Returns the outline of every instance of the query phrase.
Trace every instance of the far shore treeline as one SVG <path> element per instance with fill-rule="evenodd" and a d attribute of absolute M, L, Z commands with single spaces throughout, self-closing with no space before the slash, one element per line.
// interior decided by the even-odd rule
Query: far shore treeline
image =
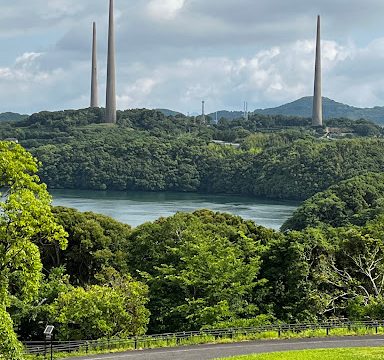
<path fill-rule="evenodd" d="M 304 200 L 338 182 L 369 171 L 380 172 L 384 169 L 383 128 L 365 120 L 353 121 L 346 119 L 327 120 L 327 125 L 333 128 L 337 127 L 344 132 L 345 139 L 329 140 L 321 137 L 323 129 L 318 134 L 310 127 L 311 119 L 279 116 L 252 115 L 249 119 L 226 120 L 222 119 L 215 125 L 208 119 L 203 123 L 201 117 L 193 118 L 180 115 L 167 117 L 160 112 L 147 110 L 129 110 L 118 113 L 117 126 L 102 124 L 104 109 L 85 109 L 76 111 L 48 112 L 37 113 L 22 121 L 0 123 L 0 139 L 15 138 L 43 163 L 39 174 L 49 188 L 108 190 L 171 191 L 240 194 L 276 199 Z M 212 140 L 239 143 L 240 147 L 217 145 Z"/>
<path fill-rule="evenodd" d="M 329 120 L 328 126 L 339 129 L 335 136 L 327 137 L 325 128 L 311 129 L 309 119 L 255 115 L 246 120 L 220 120 L 218 124 L 184 116 L 166 117 L 157 111 L 135 110 L 119 112 L 117 126 L 99 124 L 104 112 L 99 109 L 34 114 L 23 121 L 0 122 L 0 139 L 11 138 L 20 141 L 0 141 L 0 187 L 3 193 L 0 211 L 0 359 L 23 360 L 21 341 L 41 339 L 44 325 L 54 323 L 59 340 L 118 338 L 141 334 L 243 326 L 254 326 L 276 322 L 313 322 L 347 317 L 352 320 L 384 318 L 384 164 L 382 128 L 370 122 L 341 119 Z M 204 210 L 188 213 L 181 213 L 133 228 L 103 215 L 50 206 L 51 197 L 37 175 L 51 188 L 66 188 L 110 190 L 194 191 L 214 193 L 236 193 L 279 199 L 296 199 L 305 200 L 279 231 L 267 229 L 241 217 Z M 213 141 L 221 140 L 233 144 L 225 145 Z"/>

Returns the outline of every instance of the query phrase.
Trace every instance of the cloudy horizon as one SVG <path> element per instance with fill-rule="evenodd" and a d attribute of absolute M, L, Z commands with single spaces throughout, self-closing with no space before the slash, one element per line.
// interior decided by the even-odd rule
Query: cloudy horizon
<path fill-rule="evenodd" d="M 202 98 L 206 103 L 207 113 L 219 110 L 241 110 L 244 100 L 248 102 L 250 110 L 277 106 L 312 94 L 316 21 L 317 13 L 322 16 L 323 83 L 323 96 L 354 106 L 369 107 L 384 105 L 384 80 L 382 76 L 384 51 L 384 31 L 381 27 L 381 14 L 384 10 L 384 2 L 376 0 L 367 0 L 362 8 L 361 3 L 354 0 L 322 1 L 242 0 L 115 0 L 117 67 L 117 104 L 119 109 L 136 108 L 167 108 L 186 113 L 200 111 Z M 0 39 L 2 46 L 0 57 L 0 94 L 2 98 L 0 112 L 10 111 L 22 113 L 88 107 L 90 94 L 92 22 L 96 20 L 98 29 L 99 95 L 101 107 L 105 98 L 106 50 L 108 12 L 108 0 L 28 0 L 15 0 L 0 6 Z"/>

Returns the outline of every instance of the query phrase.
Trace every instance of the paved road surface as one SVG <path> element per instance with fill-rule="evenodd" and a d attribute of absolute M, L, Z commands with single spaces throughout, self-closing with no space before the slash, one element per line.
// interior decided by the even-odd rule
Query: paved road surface
<path fill-rule="evenodd" d="M 86 357 L 80 357 L 75 359 L 82 360 L 208 360 L 220 357 L 226 357 L 256 353 L 309 349 L 332 348 L 357 347 L 376 347 L 380 346 L 384 347 L 384 336 L 367 336 L 363 337 L 333 337 L 313 339 L 275 340 L 235 343 L 231 344 L 201 345 L 173 348 L 156 349 L 104 355 L 94 355 Z"/>

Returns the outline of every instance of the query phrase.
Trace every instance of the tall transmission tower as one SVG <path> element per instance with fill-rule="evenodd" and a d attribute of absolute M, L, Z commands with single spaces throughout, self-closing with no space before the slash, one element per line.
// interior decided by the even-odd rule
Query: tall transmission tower
<path fill-rule="evenodd" d="M 109 19 L 108 42 L 108 47 L 107 70 L 107 78 L 106 101 L 106 106 L 105 123 L 116 123 L 116 79 L 115 56 L 115 38 L 114 15 L 114 1 L 110 0 L 109 7 Z"/>
<path fill-rule="evenodd" d="M 203 99 L 202 104 L 202 113 L 201 117 L 202 123 L 205 123 L 206 118 L 205 115 L 205 102 Z"/>
<path fill-rule="evenodd" d="M 322 110 L 322 81 L 321 58 L 321 36 L 320 32 L 321 30 L 320 19 L 320 15 L 317 18 L 317 25 L 316 48 L 315 71 L 314 88 L 313 105 L 312 126 L 318 127 L 323 125 Z"/>
<path fill-rule="evenodd" d="M 96 24 L 97 23 L 93 22 L 93 31 L 92 52 L 92 66 L 91 87 L 91 96 L 90 107 L 95 108 L 99 107 L 98 106 L 98 88 L 97 67 L 97 47 L 96 28 Z"/>
<path fill-rule="evenodd" d="M 246 101 L 244 101 L 244 119 L 247 120 L 248 120 L 249 116 L 248 107 L 248 102 Z"/>

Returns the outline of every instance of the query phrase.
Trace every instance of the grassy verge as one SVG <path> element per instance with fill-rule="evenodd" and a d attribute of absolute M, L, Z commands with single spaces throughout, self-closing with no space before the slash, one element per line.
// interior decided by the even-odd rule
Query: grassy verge
<path fill-rule="evenodd" d="M 384 348 L 346 348 L 344 349 L 332 349 L 310 350 L 283 352 L 242 356 L 227 358 L 225 360 L 320 360 L 375 360 L 384 359 Z M 216 359 L 219 360 L 223 360 L 225 359 Z"/>
<path fill-rule="evenodd" d="M 157 341 L 142 340 L 137 343 L 137 349 L 145 349 L 182 346 L 204 344 L 215 344 L 259 340 L 287 339 L 302 338 L 319 338 L 328 336 L 325 329 L 318 330 L 307 330 L 299 332 L 288 331 L 280 334 L 276 331 L 243 334 L 245 333 L 235 333 L 230 336 L 222 337 L 217 337 L 209 335 L 199 336 L 183 339 L 170 338 L 166 340 L 155 340 Z M 53 359 L 61 359 L 85 355 L 111 353 L 116 352 L 131 351 L 135 349 L 134 344 L 130 341 L 122 341 L 118 343 L 112 344 L 108 348 L 94 347 L 90 347 L 86 353 L 85 348 L 78 352 L 64 353 L 56 353 Z M 372 335 L 376 334 L 376 330 L 371 328 L 359 327 L 349 329 L 345 328 L 337 329 L 333 329 L 329 332 L 329 336 L 351 336 Z M 42 356 L 29 355 L 25 358 L 28 360 L 43 360 Z M 384 334 L 384 327 L 377 328 L 377 334 Z M 337 359 L 345 359 L 343 358 L 334 358 Z M 381 359 L 384 359 L 383 354 Z"/>

